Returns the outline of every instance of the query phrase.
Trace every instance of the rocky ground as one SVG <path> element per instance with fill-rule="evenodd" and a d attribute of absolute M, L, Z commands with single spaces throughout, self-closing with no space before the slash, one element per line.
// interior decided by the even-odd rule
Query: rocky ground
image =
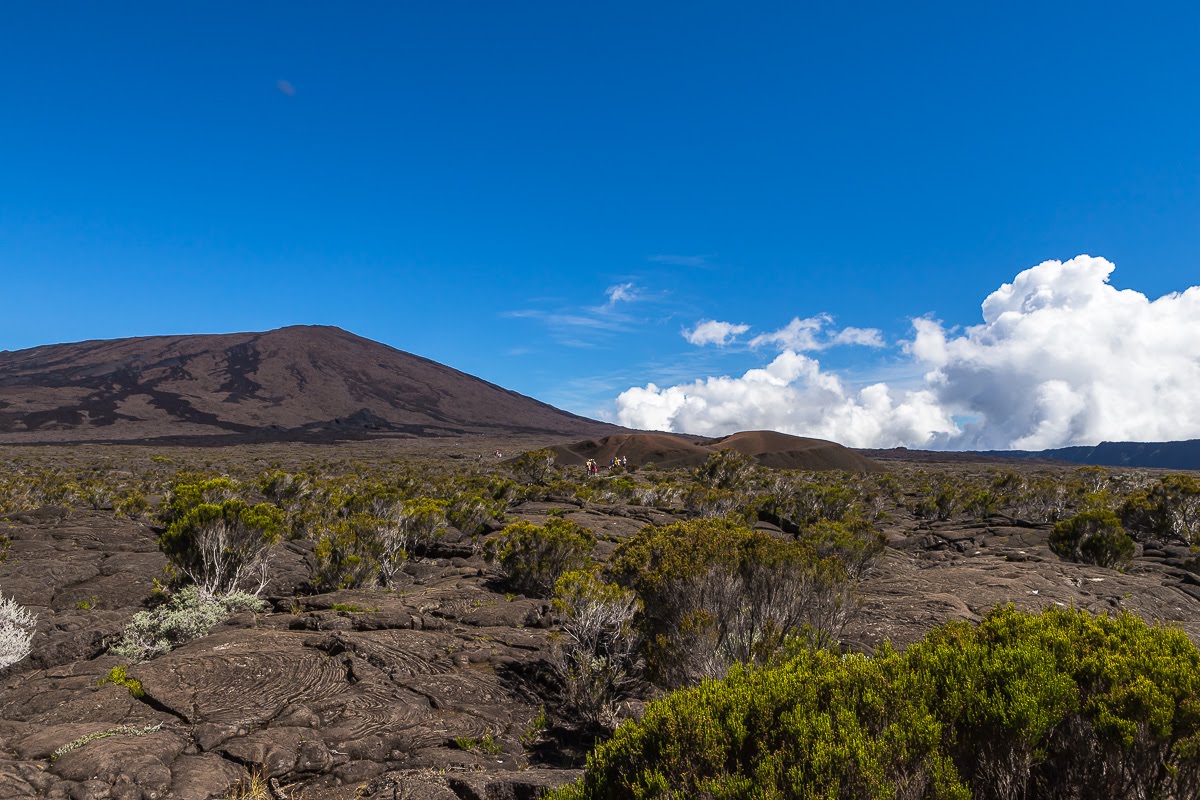
<path fill-rule="evenodd" d="M 473 542 L 452 533 L 429 558 L 410 562 L 396 591 L 296 595 L 309 574 L 311 554 L 303 543 L 282 544 L 275 555 L 269 612 L 239 614 L 202 638 L 128 671 L 142 686 L 140 695 L 104 679 L 121 660 L 106 654 L 106 644 L 144 603 L 165 563 L 150 528 L 107 512 L 47 508 L 0 519 L 0 528 L 12 541 L 9 558 L 0 567 L 0 588 L 39 615 L 34 655 L 0 677 L 0 797 L 149 800 L 225 797 L 251 772 L 269 778 L 273 796 L 322 800 L 361 798 L 529 798 L 576 775 L 588 743 L 539 713 L 551 700 L 541 666 L 551 648 L 552 618 L 548 602 L 506 594 Z M 1056 603 L 1098 611 L 1130 610 L 1145 618 L 1177 625 L 1200 642 L 1200 577 L 1193 552 L 1148 544 L 1125 573 L 1064 562 L 1047 548 L 1048 526 L 1026 526 L 1000 516 L 984 523 L 927 523 L 897 512 L 886 530 L 889 550 L 863 585 L 862 611 L 849 637 L 852 647 L 868 650 L 886 639 L 903 646 L 948 619 L 975 619 L 999 603 L 1034 610 Z M 602 554 L 646 524 L 673 519 L 658 509 L 526 503 L 513 515 L 537 521 L 559 513 L 596 531 Z"/>

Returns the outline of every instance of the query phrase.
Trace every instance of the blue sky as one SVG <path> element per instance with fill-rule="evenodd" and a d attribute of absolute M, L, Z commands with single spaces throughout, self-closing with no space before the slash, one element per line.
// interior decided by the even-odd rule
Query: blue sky
<path fill-rule="evenodd" d="M 912 318 L 930 314 L 947 326 L 979 324 L 983 298 L 1039 262 L 1088 254 L 1112 261 L 1111 285 L 1157 297 L 1195 285 L 1200 244 L 1200 11 L 1192 4 L 1059 4 L 433 3 L 12 3 L 0 28 L 0 268 L 8 301 L 0 320 L 0 349 L 126 335 L 257 330 L 298 323 L 335 324 L 584 414 L 615 414 L 618 393 L 652 381 L 661 387 L 765 366 L 776 353 L 748 341 L 798 318 L 832 315 L 831 328 L 876 328 L 885 347 L 837 346 L 807 354 L 852 387 L 885 379 L 896 391 L 919 386 L 928 365 L 898 343 L 914 338 Z M 680 335 L 706 318 L 751 326 L 738 344 L 696 347 Z M 956 406 L 950 416 L 969 422 L 979 409 Z"/>

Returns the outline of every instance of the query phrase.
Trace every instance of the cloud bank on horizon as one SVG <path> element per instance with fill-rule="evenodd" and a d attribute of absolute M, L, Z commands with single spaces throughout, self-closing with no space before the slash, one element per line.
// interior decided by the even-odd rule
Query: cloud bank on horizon
<path fill-rule="evenodd" d="M 807 354 L 838 345 L 886 346 L 878 329 L 832 329 L 828 315 L 794 320 L 786 328 L 750 339 L 751 347 L 773 346 L 778 352 L 769 363 L 738 376 L 714 376 L 662 388 L 652 383 L 623 391 L 617 399 L 617 422 L 628 427 L 716 435 L 751 429 L 768 429 L 834 440 L 856 448 L 905 446 L 944 449 L 1039 449 L 1113 441 L 1159 441 L 1200 437 L 1200 285 L 1152 300 L 1136 290 L 1118 290 L 1108 282 L 1115 266 L 1105 259 L 1081 255 L 1067 261 L 1047 261 L 1022 272 L 988 296 L 982 304 L 983 323 L 959 330 L 927 317 L 912 319 L 913 338 L 900 344 L 905 358 L 926 372 L 919 388 L 900 389 L 881 382 L 856 389 Z M 692 344 L 725 346 L 749 330 L 749 326 L 706 320 L 683 334 Z"/>

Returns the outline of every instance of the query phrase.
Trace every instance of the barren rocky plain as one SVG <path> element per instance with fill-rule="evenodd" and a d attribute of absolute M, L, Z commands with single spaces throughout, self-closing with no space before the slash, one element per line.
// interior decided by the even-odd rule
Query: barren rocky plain
<path fill-rule="evenodd" d="M 40 797 L 61 800 L 357 800 L 534 798 L 579 776 L 590 748 L 667 691 L 635 671 L 604 699 L 603 717 L 582 718 L 563 678 L 564 616 L 550 589 L 518 588 L 512 571 L 542 564 L 502 558 L 507 531 L 564 532 L 602 571 L 630 539 L 687 519 L 700 539 L 724 521 L 775 547 L 833 535 L 856 568 L 837 570 L 838 619 L 825 645 L 870 654 L 886 641 L 902 649 L 945 622 L 980 619 L 997 607 L 1127 612 L 1200 638 L 1200 560 L 1187 543 L 1142 533 L 1111 567 L 1066 560 L 1049 547 L 1055 521 L 1101 504 L 1112 510 L 1163 481 L 1164 472 L 900 451 L 854 452 L 833 443 L 753 431 L 719 439 L 633 432 L 570 414 L 433 362 L 332 328 L 294 327 L 264 333 L 155 337 L 46 346 L 0 356 L 0 592 L 37 616 L 30 654 L 0 672 L 0 798 Z M 267 554 L 261 605 L 213 618 L 151 651 L 122 649 L 140 618 L 160 620 L 187 590 L 170 549 L 171 520 L 209 502 L 209 521 L 283 518 Z M 384 560 L 372 537 L 398 514 L 429 521 L 433 534 Z"/>
<path fill-rule="evenodd" d="M 636 493 L 605 493 L 604 485 L 621 481 L 643 487 L 690 480 L 695 462 L 671 468 L 632 463 L 629 472 L 585 478 L 570 453 L 604 454 L 605 441 L 571 443 L 560 438 L 479 436 L 436 440 L 395 439 L 325 444 L 286 443 L 227 447 L 57 446 L 0 448 L 0 464 L 10 472 L 100 476 L 162 486 L 176 473 L 246 476 L 272 469 L 340 474 L 380 474 L 413 467 L 513 479 L 510 455 L 542 447 L 560 447 L 560 475 L 591 489 L 584 498 L 547 485 L 517 500 L 473 537 L 452 527 L 426 552 L 408 560 L 390 588 L 317 591 L 313 586 L 315 560 L 311 538 L 286 539 L 272 549 L 264 611 L 237 613 L 195 641 L 133 665 L 107 650 L 133 615 L 147 606 L 167 562 L 159 547 L 153 509 L 133 518 L 116 514 L 110 498 L 31 504 L 0 516 L 0 531 L 11 543 L 0 571 L 0 588 L 38 616 L 32 655 L 0 676 L 0 797 L 155 798 L 291 797 L 312 800 L 363 798 L 530 798 L 576 777 L 598 732 L 556 713 L 556 688 L 547 668 L 554 646 L 557 618 L 549 600 L 512 593 L 486 551 L 487 540 L 513 521 L 571 520 L 595 533 L 598 561 L 642 528 L 696 516 L 675 496 L 642 503 Z M 951 513 L 941 520 L 914 512 L 929 482 L 990 485 L 1003 475 L 1068 484 L 1081 478 L 1076 467 L 1022 462 L 917 463 L 892 458 L 854 476 L 900 487 L 872 514 L 887 547 L 857 586 L 857 607 L 840 639 L 843 648 L 868 652 L 886 640 L 902 648 L 942 622 L 976 619 L 1001 603 L 1032 611 L 1060 605 L 1102 613 L 1124 610 L 1180 628 L 1200 642 L 1200 572 L 1193 551 L 1144 540 L 1124 571 L 1065 561 L 1047 547 L 1051 524 L 1023 519 L 1012 509 Z M 625 437 L 609 444 L 638 458 L 663 446 L 662 437 Z M 1154 474 L 1113 469 L 1102 477 L 1115 482 L 1151 479 Z M 123 665 L 140 691 L 105 679 Z M 621 709 L 629 717 L 656 693 L 650 689 Z M 786 538 L 780 528 L 760 519 L 755 527 Z"/>

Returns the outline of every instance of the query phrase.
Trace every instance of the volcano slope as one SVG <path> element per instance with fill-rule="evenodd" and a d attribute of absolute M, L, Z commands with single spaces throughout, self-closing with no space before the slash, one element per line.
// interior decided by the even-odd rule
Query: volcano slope
<path fill-rule="evenodd" d="M 208 444 L 272 441 L 321 441 L 378 436 L 547 435 L 604 435 L 620 428 L 579 417 L 437 363 L 333 327 L 294 326 L 261 333 L 144 337 L 51 345 L 0 354 L 0 443 L 91 442 L 180 442 Z"/>
<path fill-rule="evenodd" d="M 486 440 L 472 453 L 466 446 L 424 441 L 149 449 L 144 447 L 6 448 L 0 451 L 0 531 L 10 543 L 0 570 L 0 590 L 39 615 L 32 656 L 0 675 L 0 797 L 95 798 L 245 798 L 251 774 L 270 782 L 269 796 L 314 800 L 530 797 L 575 777 L 596 731 L 559 712 L 559 687 L 549 674 L 558 620 L 548 600 L 513 594 L 484 553 L 502 523 L 484 520 L 476 538 L 453 528 L 406 564 L 389 589 L 318 590 L 312 583 L 317 557 L 313 535 L 300 533 L 273 548 L 265 611 L 237 613 L 197 639 L 150 660 L 132 664 L 107 652 L 107 646 L 152 596 L 164 564 L 150 515 L 139 515 L 134 488 L 154 501 L 179 471 L 235 477 L 250 495 L 265 471 L 280 468 L 338 481 L 350 475 L 428 495 L 469 485 L 508 486 L 502 522 L 568 519 L 595 532 L 597 561 L 646 525 L 671 523 L 686 516 L 679 498 L 692 477 L 685 470 L 649 469 L 585 479 L 581 468 L 566 469 L 545 486 L 512 486 L 492 451 L 513 449 L 502 440 Z M 1145 539 L 1125 572 L 1061 560 L 1047 545 L 1051 525 L 1030 520 L 1032 504 L 1014 495 L 1013 503 L 978 511 L 948 506 L 931 515 L 929 501 L 946 488 L 1009 485 L 1072 487 L 1101 479 L 1069 468 L 977 464 L 928 466 L 894 462 L 885 475 L 758 473 L 764 486 L 784 478 L 850 487 L 888 545 L 858 587 L 859 612 L 840 638 L 844 648 L 869 651 L 888 639 L 902 648 L 942 622 L 976 618 L 999 603 L 1031 610 L 1062 604 L 1101 613 L 1127 609 L 1147 619 L 1174 624 L 1200 641 L 1200 569 L 1189 548 Z M 1113 491 L 1154 480 L 1155 475 L 1115 470 L 1102 478 Z M 627 701 L 622 713 L 635 714 L 652 689 Z"/>

